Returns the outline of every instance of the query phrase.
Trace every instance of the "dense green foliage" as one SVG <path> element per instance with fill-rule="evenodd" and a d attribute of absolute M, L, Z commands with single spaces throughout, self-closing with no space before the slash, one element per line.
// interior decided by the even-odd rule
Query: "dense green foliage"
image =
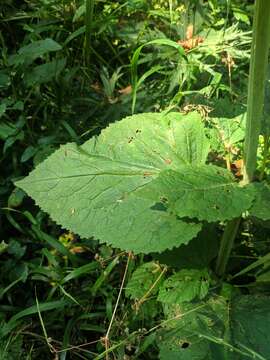
<path fill-rule="evenodd" d="M 149 0 L 108 1 L 80 0 L 69 1 L 43 0 L 17 2 L 10 0 L 0 5 L 1 22 L 0 85 L 0 164 L 0 360 L 27 359 L 79 359 L 242 360 L 250 358 L 264 360 L 269 359 L 269 289 L 270 199 L 269 108 L 265 100 L 263 124 L 260 134 L 254 183 L 242 183 L 243 144 L 246 137 L 246 109 L 254 1 Z M 224 275 L 216 270 L 220 244 L 237 222 L 236 237 Z M 269 79 L 264 92 L 269 97 Z"/>

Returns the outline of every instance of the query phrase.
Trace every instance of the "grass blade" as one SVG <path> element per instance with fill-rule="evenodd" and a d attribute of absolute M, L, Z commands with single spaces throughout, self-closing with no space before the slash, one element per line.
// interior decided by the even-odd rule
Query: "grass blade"
<path fill-rule="evenodd" d="M 85 23 L 85 63 L 88 67 L 90 65 L 91 49 L 91 40 L 92 26 L 94 11 L 94 0 L 86 0 L 86 4 Z"/>
<path fill-rule="evenodd" d="M 137 75 L 138 61 L 142 50 L 145 46 L 156 45 L 162 45 L 169 46 L 174 48 L 179 51 L 180 56 L 185 56 L 185 52 L 182 46 L 177 43 L 176 42 L 169 39 L 163 38 L 161 39 L 156 39 L 148 42 L 142 45 L 138 48 L 136 50 L 133 55 L 131 62 L 131 80 L 133 92 L 132 107 L 132 114 L 133 114 L 135 110 L 136 100 L 136 94 L 138 87 L 143 81 L 146 78 L 155 72 L 159 70 L 160 70 L 160 68 L 157 70 L 157 66 L 155 70 L 151 72 L 151 68 L 147 73 L 149 74 L 143 78 L 144 74 L 140 79 L 140 83 L 138 86 L 138 73 Z"/>

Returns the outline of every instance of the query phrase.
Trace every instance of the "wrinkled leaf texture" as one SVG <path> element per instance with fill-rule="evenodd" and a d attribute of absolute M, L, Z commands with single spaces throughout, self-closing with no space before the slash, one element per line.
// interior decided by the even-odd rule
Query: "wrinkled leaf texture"
<path fill-rule="evenodd" d="M 242 295 L 233 298 L 229 300 L 222 297 L 212 297 L 208 300 L 204 302 L 194 304 L 190 303 L 170 307 L 167 315 L 169 319 L 175 318 L 175 320 L 167 322 L 165 328 L 161 332 L 161 340 L 159 340 L 160 354 L 159 356 L 160 360 L 170 359 L 171 360 L 218 360 L 242 360 L 251 358 L 261 360 L 269 359 L 270 354 L 269 341 L 269 318 L 270 314 L 269 297 L 264 296 Z"/>
<path fill-rule="evenodd" d="M 176 113 L 162 114 L 148 113 L 128 117 L 108 127 L 96 138 L 92 138 L 81 146 L 71 143 L 64 145 L 41 164 L 25 178 L 15 184 L 28 193 L 44 211 L 49 213 L 53 220 L 67 229 L 84 237 L 92 237 L 122 249 L 139 253 L 160 252 L 187 243 L 198 234 L 201 228 L 200 220 L 216 221 L 229 219 L 241 215 L 242 211 L 250 207 L 253 198 L 248 189 L 240 187 L 229 172 L 221 168 L 205 165 L 209 149 L 209 142 L 205 135 L 203 123 L 197 113 L 182 114 Z M 191 217 L 187 222 L 180 217 Z"/>

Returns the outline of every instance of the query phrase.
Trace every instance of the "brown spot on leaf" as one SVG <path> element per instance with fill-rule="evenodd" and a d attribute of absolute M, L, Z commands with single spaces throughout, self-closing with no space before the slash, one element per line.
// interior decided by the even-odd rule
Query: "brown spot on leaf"
<path fill-rule="evenodd" d="M 169 165 L 173 162 L 172 161 L 171 159 L 165 159 L 165 163 Z"/>

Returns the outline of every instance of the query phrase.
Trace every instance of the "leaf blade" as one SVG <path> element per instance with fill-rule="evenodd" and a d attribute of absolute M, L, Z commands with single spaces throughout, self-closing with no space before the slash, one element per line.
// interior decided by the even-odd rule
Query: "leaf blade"
<path fill-rule="evenodd" d="M 158 201 L 163 199 L 171 211 L 181 218 L 182 217 L 196 218 L 199 220 L 205 220 L 209 222 L 228 220 L 239 216 L 251 207 L 254 196 L 253 190 L 249 187 L 241 187 L 227 170 L 222 168 L 210 165 L 201 165 L 197 166 L 188 165 L 177 168 L 177 171 L 173 170 L 165 170 L 161 172 L 157 178 L 153 180 L 151 184 L 138 192 L 138 196 L 144 197 Z"/>
<path fill-rule="evenodd" d="M 149 253 L 155 251 L 159 252 L 187 243 L 202 229 L 200 224 L 187 223 L 178 219 L 176 215 L 152 208 L 156 203 L 150 199 L 143 199 L 136 196 L 137 191 L 146 186 L 157 177 L 161 170 L 167 168 L 176 168 L 182 164 L 191 163 L 204 163 L 208 152 L 209 147 L 199 115 L 192 114 L 186 117 L 180 114 L 170 114 L 166 116 L 161 114 L 143 114 L 130 117 L 110 126 L 102 132 L 98 139 L 91 139 L 81 146 L 70 144 L 64 145 L 41 164 L 26 178 L 16 183 L 29 194 L 44 211 L 49 213 L 53 220 L 75 233 L 79 234 L 83 237 L 94 237 L 112 245 L 129 251 Z M 185 149 L 187 135 L 196 141 L 197 145 Z"/>

